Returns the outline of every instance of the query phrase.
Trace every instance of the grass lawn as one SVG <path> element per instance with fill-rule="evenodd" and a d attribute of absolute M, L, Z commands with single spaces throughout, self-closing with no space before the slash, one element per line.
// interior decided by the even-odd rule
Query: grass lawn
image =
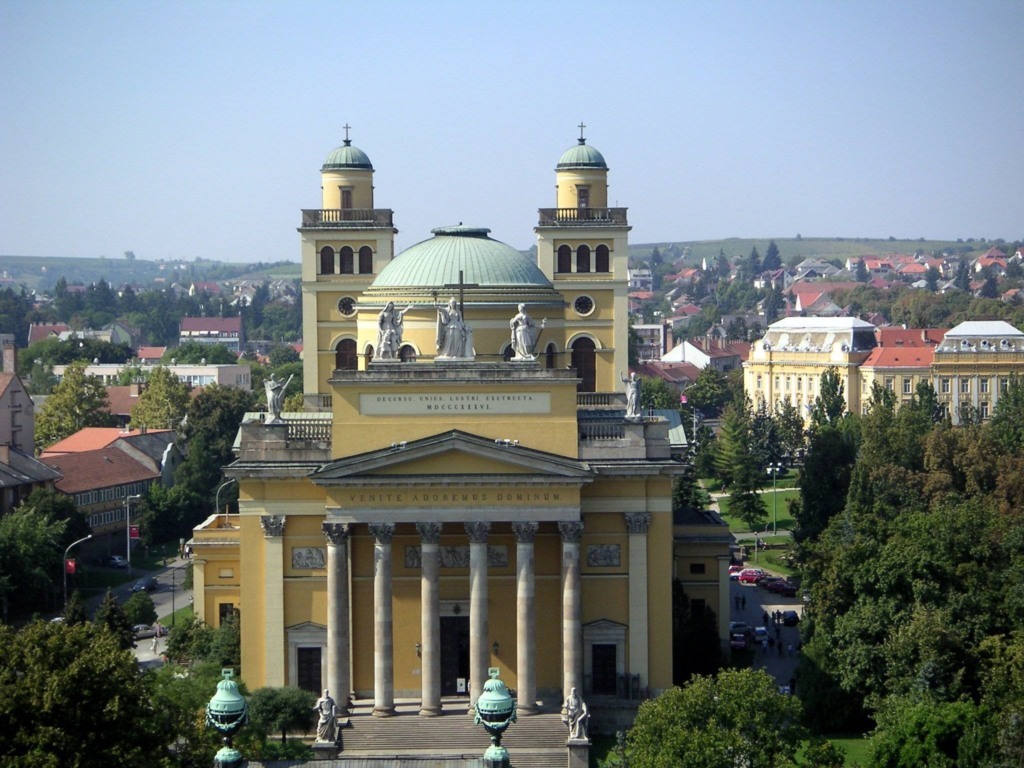
<path fill-rule="evenodd" d="M 172 627 L 177 620 L 185 620 L 193 614 L 193 608 L 191 604 L 187 604 L 182 607 L 175 610 L 173 614 L 169 614 L 158 619 L 158 621 L 166 627 Z"/>
<path fill-rule="evenodd" d="M 852 768 L 866 764 L 869 752 L 869 739 L 862 736 L 858 737 L 843 735 L 825 736 L 837 746 L 844 750 L 845 754 L 845 766 Z"/>
<path fill-rule="evenodd" d="M 767 524 L 770 531 L 772 523 L 775 506 L 777 501 L 777 528 L 784 530 L 792 530 L 795 526 L 795 522 L 789 513 L 788 500 L 799 498 L 799 491 L 795 489 L 788 489 L 775 492 L 769 491 L 760 495 L 765 503 Z M 723 497 L 718 501 L 720 511 L 731 532 L 737 533 L 750 532 L 750 527 L 746 523 L 729 514 L 729 497 Z"/>

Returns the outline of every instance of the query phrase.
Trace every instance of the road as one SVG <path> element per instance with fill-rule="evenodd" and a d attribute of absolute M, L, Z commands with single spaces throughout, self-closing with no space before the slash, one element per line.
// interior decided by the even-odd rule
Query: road
<path fill-rule="evenodd" d="M 774 648 L 769 648 L 767 652 L 758 647 L 753 649 L 753 667 L 765 670 L 773 676 L 779 686 L 791 685 L 799 657 L 800 627 L 788 627 L 764 621 L 764 613 L 771 614 L 776 611 L 794 610 L 802 616 L 803 605 L 800 598 L 788 598 L 777 595 L 754 585 L 745 585 L 730 580 L 731 621 L 742 621 L 753 627 L 766 626 L 771 636 L 777 638 Z"/>

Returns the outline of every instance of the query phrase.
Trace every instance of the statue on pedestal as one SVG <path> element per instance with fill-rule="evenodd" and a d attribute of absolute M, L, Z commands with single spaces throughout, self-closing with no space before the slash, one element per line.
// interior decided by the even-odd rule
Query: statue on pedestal
<path fill-rule="evenodd" d="M 398 359 L 402 341 L 404 315 L 415 306 L 410 304 L 404 310 L 396 311 L 394 304 L 390 300 L 378 316 L 378 333 L 376 349 L 374 360 L 385 360 Z"/>
<path fill-rule="evenodd" d="M 446 307 L 435 305 L 437 312 L 436 345 L 438 359 L 473 359 L 472 340 L 472 331 L 465 322 L 463 315 L 454 297 L 449 300 Z"/>
<path fill-rule="evenodd" d="M 286 381 L 282 382 L 277 379 L 275 374 L 271 374 L 268 380 L 264 382 L 267 400 L 267 408 L 270 416 L 265 423 L 272 423 L 280 421 L 284 400 L 284 394 L 294 375 L 290 376 Z"/>
<path fill-rule="evenodd" d="M 518 313 L 510 320 L 511 338 L 511 345 L 514 351 L 513 360 L 524 360 L 531 361 L 537 359 L 534 350 L 541 331 L 546 326 L 546 318 L 542 320 L 539 330 L 525 309 L 526 305 L 521 303 L 518 306 Z"/>
<path fill-rule="evenodd" d="M 620 378 L 626 385 L 627 404 L 626 409 L 626 419 L 631 420 L 638 420 L 642 419 L 640 404 L 641 392 L 641 381 L 635 372 L 632 372 L 628 378 L 620 374 Z"/>
<path fill-rule="evenodd" d="M 589 718 L 589 711 L 586 704 L 577 693 L 573 686 L 564 704 L 564 714 L 562 718 L 563 723 L 567 725 L 569 732 L 569 740 L 588 740 Z"/>
<path fill-rule="evenodd" d="M 336 743 L 337 739 L 337 709 L 335 700 L 329 694 L 328 689 L 324 689 L 323 694 L 317 701 L 313 709 L 318 713 L 317 734 L 316 740 L 319 742 Z"/>

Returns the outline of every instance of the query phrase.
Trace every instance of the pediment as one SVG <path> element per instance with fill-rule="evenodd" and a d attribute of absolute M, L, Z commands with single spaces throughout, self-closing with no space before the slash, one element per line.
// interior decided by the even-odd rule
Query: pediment
<path fill-rule="evenodd" d="M 567 481 L 585 481 L 593 478 L 593 470 L 584 462 L 456 430 L 447 432 L 407 443 L 397 443 L 387 448 L 335 460 L 310 475 L 314 483 L 326 485 L 365 481 L 367 477 L 387 477 L 446 476 L 468 478 L 491 478 L 499 476 L 540 476 Z"/>

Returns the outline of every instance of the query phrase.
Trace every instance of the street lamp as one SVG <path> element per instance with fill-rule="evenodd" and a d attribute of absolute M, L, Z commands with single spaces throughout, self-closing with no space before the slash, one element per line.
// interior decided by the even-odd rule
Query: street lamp
<path fill-rule="evenodd" d="M 130 523 L 131 505 L 132 501 L 141 499 L 141 495 L 125 495 L 124 502 L 126 517 L 126 556 L 128 567 L 128 572 L 129 580 L 131 577 L 131 527 Z"/>
<path fill-rule="evenodd" d="M 218 487 L 215 496 L 215 513 L 220 514 L 219 498 L 221 490 L 229 484 L 237 482 L 237 478 L 230 478 L 227 480 Z"/>
<path fill-rule="evenodd" d="M 70 550 L 75 546 L 92 538 L 92 534 L 90 534 L 85 537 L 73 542 L 69 544 L 65 551 L 62 563 L 64 572 L 63 577 L 64 614 L 66 615 L 67 601 L 67 561 Z"/>

